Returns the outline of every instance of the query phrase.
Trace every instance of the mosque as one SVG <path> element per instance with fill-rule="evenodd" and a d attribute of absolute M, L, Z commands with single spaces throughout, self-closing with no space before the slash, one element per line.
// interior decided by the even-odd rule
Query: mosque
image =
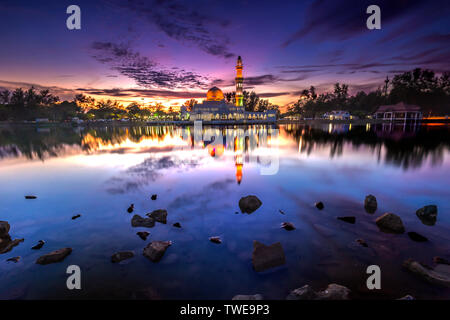
<path fill-rule="evenodd" d="M 207 121 L 225 121 L 260 122 L 272 122 L 276 121 L 276 110 L 269 110 L 262 112 L 246 112 L 243 103 L 243 66 L 241 57 L 239 56 L 237 60 L 235 84 L 236 84 L 235 98 L 236 102 L 233 104 L 225 101 L 224 95 L 221 89 L 214 87 L 208 90 L 205 100 L 201 103 L 195 104 L 189 113 L 185 108 L 181 108 L 182 118 L 184 119 L 188 119 L 192 121 L 198 120 Z"/>

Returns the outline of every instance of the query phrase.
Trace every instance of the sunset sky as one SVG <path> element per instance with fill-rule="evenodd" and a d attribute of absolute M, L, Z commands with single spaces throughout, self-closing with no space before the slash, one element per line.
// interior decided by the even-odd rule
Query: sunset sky
<path fill-rule="evenodd" d="M 117 0 L 89 1 L 74 0 L 44 1 L 0 0 L 1 49 L 0 54 L 0 89 L 26 88 L 32 85 L 39 89 L 47 86 L 62 99 L 72 99 L 76 93 L 83 93 L 99 99 L 113 98 L 126 103 L 136 101 L 147 103 L 158 101 L 167 105 L 182 104 L 187 98 L 205 98 L 207 89 L 215 85 L 225 92 L 234 90 L 234 71 L 237 55 L 242 55 L 244 67 L 244 89 L 251 90 L 273 103 L 284 106 L 297 100 L 300 91 L 314 84 L 320 92 L 330 89 L 336 81 L 349 83 L 351 92 L 378 88 L 386 77 L 418 67 L 433 69 L 437 72 L 450 71 L 450 1 L 362 0 L 231 1 L 205 0 L 173 1 L 121 1 Z M 70 31 L 66 27 L 66 8 L 72 4 L 80 5 L 82 17 L 82 29 Z M 381 30 L 367 30 L 366 25 L 366 7 L 374 3 L 381 7 Z"/>

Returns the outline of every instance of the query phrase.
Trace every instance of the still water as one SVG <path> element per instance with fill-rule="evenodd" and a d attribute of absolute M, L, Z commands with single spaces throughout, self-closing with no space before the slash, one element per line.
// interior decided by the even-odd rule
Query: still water
<path fill-rule="evenodd" d="M 0 219 L 10 222 L 10 237 L 26 239 L 11 251 L 0 256 L 0 299 L 81 299 L 87 298 L 152 299 L 229 299 L 238 294 L 261 294 L 268 299 L 284 299 L 291 290 L 308 284 L 318 291 L 333 282 L 350 287 L 355 298 L 398 298 L 410 293 L 417 298 L 450 299 L 449 289 L 435 287 L 402 269 L 402 262 L 409 257 L 432 266 L 433 256 L 450 257 L 450 129 L 448 125 L 418 126 L 320 124 L 316 125 L 296 125 L 204 128 L 195 138 L 194 129 L 171 126 L 75 128 L 0 127 Z M 254 239 L 268 245 L 280 241 L 286 256 L 286 265 L 261 273 L 253 271 L 251 260 Z M 406 236 L 381 233 L 373 221 L 384 212 L 394 212 L 401 217 L 407 231 L 416 231 L 430 240 L 423 243 L 414 242 Z M 160 208 L 168 210 L 167 225 L 156 223 L 154 228 L 132 228 L 130 221 L 133 214 L 142 215 Z M 143 249 L 152 240 L 169 240 L 173 242 L 160 262 L 154 264 L 141 254 Z M 70 247 L 74 250 L 63 262 L 43 266 L 34 263 L 40 255 L 64 247 Z M 428 203 L 438 205 L 438 220 L 435 226 L 423 225 L 414 212 Z M 366 288 L 366 267 L 373 264 L 379 265 L 382 273 L 382 289 L 375 292 Z M 82 273 L 82 290 L 66 290 L 67 265 L 79 265 Z M 263 204 L 252 214 L 241 214 L 238 205 L 240 197 L 256 194 Z M 363 207 L 364 197 L 369 194 L 376 195 L 379 209 L 373 214 L 366 213 Z M 133 250 L 136 256 L 117 265 L 110 262 L 113 252 Z M 222 134 L 224 138 L 213 142 L 203 137 L 208 129 Z M 356 224 L 351 224 L 338 220 L 337 216 L 356 216 Z M 260 174 L 275 158 L 276 170 L 270 174 Z M 297 228 L 291 232 L 280 228 L 281 222 L 291 222 Z M 136 231 L 149 231 L 150 235 L 145 242 L 136 235 Z M 30 250 L 40 240 L 47 242 L 41 250 Z M 210 236 L 221 236 L 222 244 L 208 242 Z M 359 246 L 355 239 L 365 239 L 369 248 Z M 321 200 L 326 207 L 320 211 L 313 204 Z M 14 264 L 6 259 L 21 255 L 21 260 Z M 237 132 L 246 134 L 233 139 L 225 138 Z M 126 211 L 132 202 L 136 208 L 132 215 Z M 25 200 L 24 195 L 37 195 L 37 200 Z M 172 226 L 176 221 L 182 225 L 181 230 Z M 74 214 L 82 214 L 78 220 L 70 219 Z M 154 202 L 149 198 L 152 194 L 159 195 Z"/>

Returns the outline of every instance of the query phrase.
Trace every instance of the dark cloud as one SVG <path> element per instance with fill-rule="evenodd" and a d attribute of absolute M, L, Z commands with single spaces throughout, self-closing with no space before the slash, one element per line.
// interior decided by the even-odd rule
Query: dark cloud
<path fill-rule="evenodd" d="M 119 1 L 113 2 L 120 7 L 127 9 L 135 13 L 146 21 L 156 26 L 169 37 L 181 42 L 194 45 L 209 54 L 226 58 L 230 58 L 236 55 L 229 51 L 228 46 L 229 41 L 225 35 L 219 31 L 213 32 L 214 29 L 226 27 L 230 25 L 229 21 L 217 16 L 213 16 L 207 12 L 200 12 L 207 9 L 210 5 L 203 2 L 194 1 L 189 1 L 189 7 L 186 2 L 175 0 L 161 0 L 147 1 L 129 0 L 125 2 Z"/>
<path fill-rule="evenodd" d="M 79 88 L 75 89 L 86 94 L 97 95 L 101 95 L 119 97 L 125 96 L 130 97 L 136 97 L 159 98 L 175 99 L 188 98 L 201 98 L 205 97 L 206 92 L 202 91 L 175 91 L 169 90 L 147 89 L 128 89 L 124 88 L 106 89 L 100 89 L 92 88 L 94 89 L 84 88 Z"/>
<path fill-rule="evenodd" d="M 374 3 L 372 0 L 352 0 L 346 1 L 324 0 L 312 1 L 305 11 L 303 26 L 296 32 L 283 42 L 283 46 L 287 46 L 296 40 L 308 37 L 317 42 L 328 40 L 344 40 L 368 31 L 366 25 L 366 19 L 370 15 L 366 14 L 366 10 L 369 5 L 376 4 L 381 8 L 382 26 L 402 17 L 418 9 L 426 4 L 427 0 L 412 0 L 408 1 L 400 0 L 379 0 Z M 416 24 L 410 24 L 409 28 L 418 26 Z M 418 12 L 414 19 L 422 14 Z"/>
<path fill-rule="evenodd" d="M 208 82 L 207 78 L 189 71 L 173 69 L 166 69 L 154 61 L 133 51 L 128 45 L 123 43 L 119 44 L 108 42 L 95 42 L 90 46 L 93 51 L 93 57 L 98 61 L 110 65 L 111 68 L 132 79 L 139 85 L 146 88 L 193 88 L 206 87 Z"/>

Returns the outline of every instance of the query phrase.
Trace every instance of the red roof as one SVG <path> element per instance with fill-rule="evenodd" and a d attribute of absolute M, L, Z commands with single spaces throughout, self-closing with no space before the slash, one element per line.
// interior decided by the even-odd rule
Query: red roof
<path fill-rule="evenodd" d="M 379 107 L 376 112 L 419 112 L 421 111 L 421 107 L 416 105 L 410 105 L 403 103 L 405 102 L 401 102 L 394 105 L 384 105 Z"/>

